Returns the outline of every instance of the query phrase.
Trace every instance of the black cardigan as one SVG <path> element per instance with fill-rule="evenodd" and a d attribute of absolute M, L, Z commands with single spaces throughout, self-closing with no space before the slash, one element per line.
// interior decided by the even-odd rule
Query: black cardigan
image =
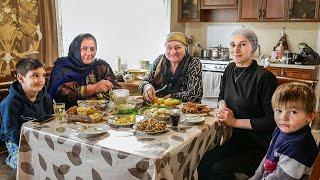
<path fill-rule="evenodd" d="M 276 125 L 274 119 L 274 115 L 271 104 L 271 98 L 278 84 L 276 77 L 269 71 L 259 66 L 254 59 L 252 64 L 242 72 L 235 74 L 235 63 L 230 63 L 227 67 L 223 75 L 220 87 L 219 101 L 224 99 L 227 105 L 234 113 L 235 118 L 240 119 L 249 119 L 253 130 L 249 130 L 234 128 L 234 135 L 243 136 L 243 140 L 248 141 L 253 140 L 264 146 L 268 146 L 272 133 Z"/>

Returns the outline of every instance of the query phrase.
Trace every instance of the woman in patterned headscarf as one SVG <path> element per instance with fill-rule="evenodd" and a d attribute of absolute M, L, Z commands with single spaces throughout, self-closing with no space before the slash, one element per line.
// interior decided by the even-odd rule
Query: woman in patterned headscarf
<path fill-rule="evenodd" d="M 223 105 L 224 107 L 219 106 L 219 110 L 217 116 L 222 124 L 226 127 L 230 127 L 234 130 L 231 138 L 224 144 L 209 151 L 205 154 L 198 167 L 199 179 L 235 179 L 234 173 L 244 173 L 249 176 L 253 175 L 264 155 L 270 143 L 272 133 L 276 125 L 274 120 L 271 102 L 271 98 L 278 84 L 276 77 L 269 71 L 258 65 L 253 58 L 253 54 L 257 48 L 258 44 L 258 40 L 256 34 L 251 30 L 247 28 L 240 28 L 233 32 L 230 39 L 230 52 L 233 62 L 228 65 L 223 75 L 220 87 L 219 101 L 219 105 Z"/>
<path fill-rule="evenodd" d="M 187 40 L 186 35 L 180 32 L 171 32 L 167 37 L 165 45 L 165 54 L 159 56 L 155 61 L 152 69 L 147 76 L 139 86 L 139 90 L 146 100 L 152 101 L 156 97 L 170 97 L 180 99 L 184 102 L 191 101 L 196 102 L 200 102 L 203 94 L 202 79 L 202 69 L 200 61 L 190 56 L 190 55 L 187 51 Z M 162 90 L 156 93 L 160 88 Z"/>
<path fill-rule="evenodd" d="M 51 73 L 48 88 L 50 95 L 58 102 L 65 102 L 67 108 L 76 105 L 78 99 L 102 99 L 109 98 L 108 93 L 112 88 L 120 88 L 120 86 L 116 80 L 110 65 L 105 61 L 100 59 L 95 58 L 97 46 L 96 40 L 94 36 L 88 33 L 78 35 L 72 42 L 69 47 L 68 56 L 60 58 L 54 63 L 54 67 Z"/>

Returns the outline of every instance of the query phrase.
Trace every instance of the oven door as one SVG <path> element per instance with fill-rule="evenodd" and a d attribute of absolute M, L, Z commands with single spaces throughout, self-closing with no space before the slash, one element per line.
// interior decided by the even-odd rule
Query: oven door
<path fill-rule="evenodd" d="M 220 83 L 222 78 L 223 72 L 209 71 L 204 71 L 202 72 L 203 88 L 203 98 L 217 99 L 219 95 L 220 89 Z"/>

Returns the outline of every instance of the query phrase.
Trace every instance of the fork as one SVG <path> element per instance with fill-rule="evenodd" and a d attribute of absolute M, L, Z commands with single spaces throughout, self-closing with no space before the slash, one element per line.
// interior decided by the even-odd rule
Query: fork
<path fill-rule="evenodd" d="M 155 91 L 156 94 L 160 91 L 164 90 L 167 86 L 168 85 L 164 85 L 163 87 Z"/>

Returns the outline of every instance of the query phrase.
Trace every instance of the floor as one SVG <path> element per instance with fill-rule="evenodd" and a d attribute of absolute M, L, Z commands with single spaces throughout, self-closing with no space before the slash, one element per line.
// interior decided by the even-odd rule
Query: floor
<path fill-rule="evenodd" d="M 7 154 L 4 147 L 2 145 L 0 148 L 0 179 L 3 180 L 15 180 L 16 178 L 16 172 L 7 165 L 6 165 L 5 161 Z"/>

